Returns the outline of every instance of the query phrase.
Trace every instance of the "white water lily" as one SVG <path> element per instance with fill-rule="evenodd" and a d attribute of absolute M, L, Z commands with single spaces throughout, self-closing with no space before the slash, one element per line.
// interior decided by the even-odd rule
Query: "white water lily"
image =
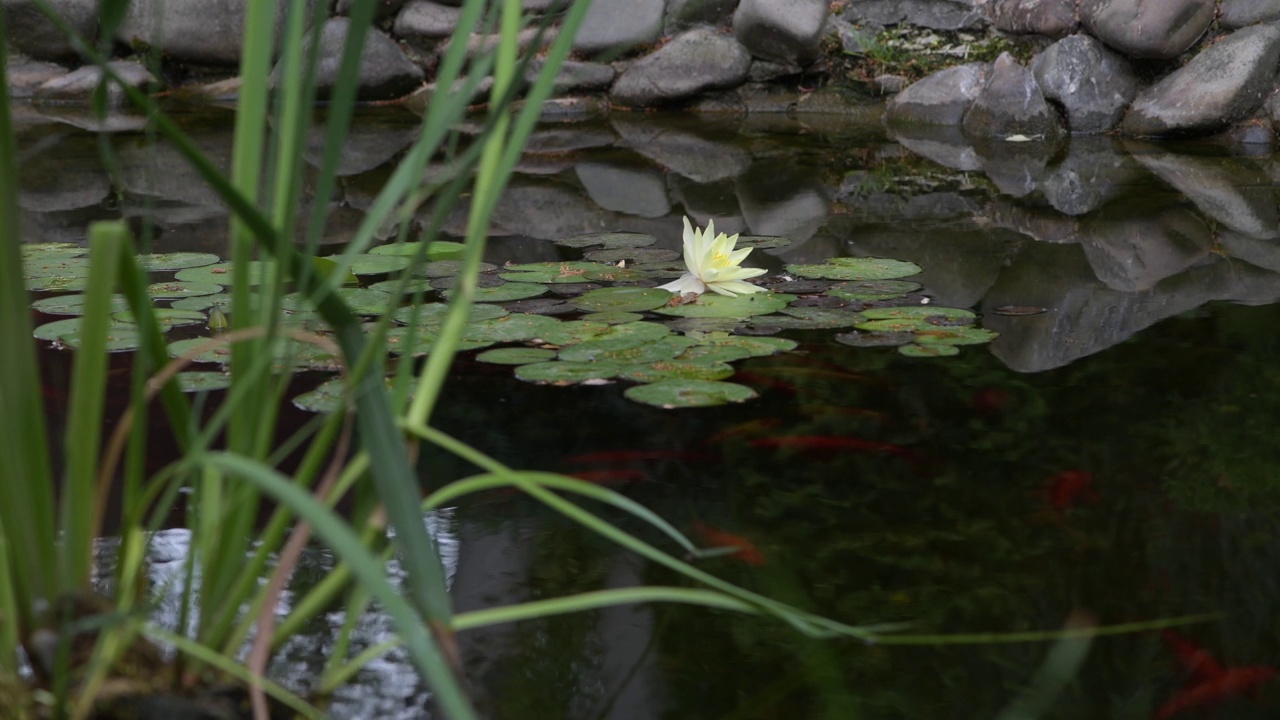
<path fill-rule="evenodd" d="M 706 230 L 694 228 L 686 216 L 684 222 L 683 250 L 684 260 L 688 271 L 676 280 L 659 287 L 680 295 L 688 293 L 700 294 L 710 290 L 723 295 L 733 296 L 764 291 L 761 287 L 748 283 L 745 279 L 762 275 L 767 270 L 756 268 L 743 268 L 739 266 L 753 248 L 734 249 L 739 235 L 714 234 L 714 221 L 709 221 Z"/>

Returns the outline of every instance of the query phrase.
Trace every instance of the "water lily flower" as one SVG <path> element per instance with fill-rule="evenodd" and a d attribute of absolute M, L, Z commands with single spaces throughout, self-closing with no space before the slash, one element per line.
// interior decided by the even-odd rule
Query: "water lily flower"
<path fill-rule="evenodd" d="M 695 229 L 686 216 L 684 222 L 683 249 L 684 260 L 688 271 L 676 280 L 659 287 L 680 295 L 688 293 L 700 294 L 710 290 L 723 295 L 733 296 L 764 291 L 761 287 L 748 283 L 745 279 L 765 274 L 765 269 L 739 267 L 752 248 L 734 249 L 739 235 L 728 236 L 723 233 L 715 235 L 713 221 L 709 221 L 706 230 Z"/>

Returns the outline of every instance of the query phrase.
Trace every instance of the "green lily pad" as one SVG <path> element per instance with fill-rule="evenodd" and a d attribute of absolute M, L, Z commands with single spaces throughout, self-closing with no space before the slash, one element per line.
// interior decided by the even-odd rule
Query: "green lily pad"
<path fill-rule="evenodd" d="M 494 287 L 485 287 L 477 288 L 473 298 L 474 302 L 504 302 L 539 296 L 545 293 L 547 289 L 545 285 L 527 282 L 509 282 L 500 286 Z M 441 292 L 445 298 L 451 298 L 455 290 L 445 290 Z"/>
<path fill-rule="evenodd" d="M 668 326 L 679 332 L 686 333 L 728 333 L 742 326 L 742 321 L 734 318 L 685 317 L 669 322 Z"/>
<path fill-rule="evenodd" d="M 57 257 L 67 258 L 80 256 L 88 254 L 88 248 L 69 242 L 39 242 L 35 243 L 25 243 L 20 246 L 21 255 L 24 261 L 40 257 L 46 257 L 50 258 Z"/>
<path fill-rule="evenodd" d="M 437 328 L 422 326 L 414 327 L 398 327 L 387 330 L 386 343 L 388 351 L 395 354 L 410 354 L 416 356 L 425 356 L 431 351 L 438 337 Z M 496 341 L 471 338 L 462 338 L 456 347 L 460 351 L 483 348 L 492 345 Z M 412 335 L 412 344 L 409 343 Z"/>
<path fill-rule="evenodd" d="M 489 344 L 501 342 L 522 342 L 542 337 L 543 333 L 556 326 L 561 322 L 553 317 L 527 314 L 510 314 L 503 317 L 479 321 L 468 324 L 464 331 L 464 338 L 469 341 L 482 342 Z"/>
<path fill-rule="evenodd" d="M 715 345 L 703 345 L 699 344 L 688 348 L 678 356 L 675 360 L 690 362 L 722 362 L 727 363 L 752 357 L 756 354 L 746 347 L 725 344 Z"/>
<path fill-rule="evenodd" d="M 431 286 L 431 279 L 415 278 L 409 280 L 405 285 L 403 293 L 407 298 L 419 293 L 424 294 L 434 293 L 436 289 Z M 371 284 L 367 288 L 390 294 L 396 293 L 399 288 L 400 279 L 390 279 Z"/>
<path fill-rule="evenodd" d="M 570 301 L 571 304 L 585 312 L 617 311 L 622 312 L 651 310 L 665 305 L 671 298 L 670 292 L 656 288 L 630 287 L 607 287 L 590 291 Z"/>
<path fill-rule="evenodd" d="M 36 326 L 32 334 L 35 338 L 58 343 L 73 348 L 78 348 L 81 341 L 80 335 L 83 317 L 72 317 Z M 129 351 L 137 348 L 140 340 L 136 325 L 115 321 L 110 321 L 107 328 L 106 351 L 111 352 Z"/>
<path fill-rule="evenodd" d="M 953 356 L 959 354 L 959 348 L 953 345 L 933 344 L 928 345 L 910 344 L 899 346 L 898 351 L 904 356 L 921 358 L 922 357 L 940 357 Z"/>
<path fill-rule="evenodd" d="M 355 254 L 345 259 L 338 255 L 329 256 L 325 258 L 341 265 L 345 261 L 350 263 L 349 271 L 356 276 L 370 275 L 380 275 L 397 272 L 406 269 L 411 263 L 411 258 L 398 255 L 374 254 Z"/>
<path fill-rule="evenodd" d="M 24 280 L 24 286 L 26 290 L 36 292 L 81 292 L 88 289 L 88 276 L 52 276 L 47 277 L 28 278 Z"/>
<path fill-rule="evenodd" d="M 917 282 L 897 280 L 865 280 L 838 283 L 826 291 L 828 295 L 844 299 L 868 301 L 883 300 L 898 298 L 921 289 L 921 285 Z"/>
<path fill-rule="evenodd" d="M 610 327 L 606 337 L 613 338 L 631 337 L 648 341 L 655 341 L 671 334 L 672 330 L 665 325 L 659 323 L 644 321 L 618 324 Z"/>
<path fill-rule="evenodd" d="M 203 312 L 168 308 L 154 308 L 152 312 L 159 326 L 163 330 L 173 327 L 204 324 L 208 319 Z M 128 309 L 112 313 L 112 319 L 126 323 L 136 323 L 132 311 Z"/>
<path fill-rule="evenodd" d="M 585 234 L 554 240 L 555 244 L 564 247 L 575 248 L 600 247 L 607 249 L 647 247 L 657 242 L 656 237 L 647 234 L 620 232 L 604 232 Z"/>
<path fill-rule="evenodd" d="M 171 253 L 147 254 L 135 256 L 142 270 L 154 272 L 173 271 L 215 264 L 220 260 L 219 256 L 210 253 L 188 252 L 175 252 Z"/>
<path fill-rule="evenodd" d="M 87 296 L 83 294 L 75 294 L 71 295 L 61 295 L 43 298 L 32 303 L 31 307 L 40 312 L 51 315 L 65 315 L 74 316 L 83 315 L 85 311 L 85 303 Z M 124 295 L 116 294 L 111 297 L 109 310 L 113 312 L 128 309 L 129 305 Z"/>
<path fill-rule="evenodd" d="M 184 371 L 176 375 L 181 391 L 189 393 L 228 389 L 231 384 L 231 378 L 229 374 L 215 371 Z"/>
<path fill-rule="evenodd" d="M 859 330 L 880 333 L 891 333 L 914 332 L 924 327 L 924 319 L 916 318 L 897 318 L 895 319 L 885 319 L 869 320 L 854 325 Z"/>
<path fill-rule="evenodd" d="M 514 347 L 510 348 L 499 348 L 485 351 L 475 356 L 478 361 L 496 364 L 513 365 L 523 365 L 554 360 L 557 354 L 554 350 L 539 348 Z"/>
<path fill-rule="evenodd" d="M 306 411 L 323 414 L 328 414 L 341 411 L 346 409 L 346 402 L 347 382 L 345 378 L 338 377 L 326 381 L 310 391 L 294 397 L 292 401 L 296 408 Z M 383 379 L 389 391 L 393 389 L 396 379 L 394 376 Z"/>
<path fill-rule="evenodd" d="M 710 293 L 701 294 L 696 301 L 674 306 L 666 306 L 655 309 L 656 313 L 683 317 L 744 318 L 770 314 L 780 310 L 797 297 L 793 295 L 768 292 L 738 295 L 733 297 Z"/>
<path fill-rule="evenodd" d="M 212 295 L 222 293 L 223 287 L 219 284 L 179 281 L 150 284 L 147 288 L 147 293 L 154 299 L 177 299 L 198 296 Z"/>
<path fill-rule="evenodd" d="M 584 321 L 602 323 L 613 325 L 643 320 L 644 315 L 639 313 L 620 311 L 603 311 L 583 315 L 581 319 Z"/>
<path fill-rule="evenodd" d="M 970 326 L 962 326 L 958 327 L 943 327 L 918 330 L 915 334 L 915 342 L 924 345 L 971 345 L 988 343 L 998 337 L 999 333 L 987 329 Z"/>
<path fill-rule="evenodd" d="M 213 283 L 226 286 L 232 284 L 233 272 L 231 263 L 225 262 L 180 270 L 175 275 L 175 279 L 182 282 L 203 283 Z M 246 284 L 252 286 L 262 284 L 264 273 L 275 266 L 274 261 L 247 261 Z"/>
<path fill-rule="evenodd" d="M 835 335 L 834 338 L 837 342 L 854 347 L 882 347 L 899 346 L 913 342 L 914 332 L 850 332 Z"/>
<path fill-rule="evenodd" d="M 342 367 L 339 355 L 322 346 L 286 338 L 280 338 L 274 348 L 272 370 L 278 372 L 287 368 L 323 371 L 336 371 Z M 230 345 L 223 343 L 203 350 L 193 358 L 195 362 L 229 364 L 231 360 L 232 349 Z M 179 357 L 210 342 L 209 337 L 198 337 L 177 341 L 169 344 L 166 350 L 170 357 Z"/>
<path fill-rule="evenodd" d="M 565 385 L 604 380 L 614 377 L 621 367 L 619 363 L 606 361 L 596 362 L 584 362 L 548 361 L 522 365 L 515 368 L 514 373 L 518 379 L 531 383 Z"/>
<path fill-rule="evenodd" d="M 604 269 L 589 269 L 582 276 L 585 280 L 593 282 L 609 282 L 613 283 L 642 281 L 652 279 L 651 273 L 635 268 L 621 268 L 611 265 L 606 265 Z"/>
<path fill-rule="evenodd" d="M 413 272 L 415 276 L 431 278 L 453 276 L 460 274 L 463 262 L 459 260 L 440 260 L 442 261 L 429 262 L 414 268 Z M 478 267 L 480 272 L 486 272 L 496 270 L 498 266 L 490 263 L 481 262 Z"/>
<path fill-rule="evenodd" d="M 918 265 L 908 262 L 888 259 L 872 258 L 833 258 L 821 265 L 788 265 L 786 269 L 791 274 L 807 278 L 839 280 L 880 280 L 895 279 L 918 274 L 923 271 Z"/>
<path fill-rule="evenodd" d="M 231 294 L 223 292 L 216 294 L 190 297 L 178 299 L 170 303 L 171 308 L 183 310 L 207 310 L 213 307 L 218 307 L 224 312 L 229 312 L 233 300 Z"/>
<path fill-rule="evenodd" d="M 57 255 L 52 256 L 38 255 L 23 260 L 23 269 L 24 279 L 29 280 L 40 278 L 72 278 L 79 277 L 83 278 L 88 276 L 90 259 L 86 257 L 72 257 Z"/>
<path fill-rule="evenodd" d="M 518 264 L 505 266 L 499 276 L 505 280 L 515 282 L 552 283 L 579 283 L 588 280 L 585 276 L 588 271 L 597 271 L 606 272 L 619 269 L 611 265 L 581 261 L 570 261 L 568 262 L 553 262 Z"/>
<path fill-rule="evenodd" d="M 230 364 L 232 351 L 229 344 L 223 343 L 203 350 L 192 358 L 196 362 L 226 364 Z M 171 342 L 167 347 L 166 351 L 170 357 L 177 358 L 181 357 L 204 344 L 210 342 L 211 338 L 205 337 L 198 337 Z"/>
<path fill-rule="evenodd" d="M 632 337 L 590 340 L 563 347 L 559 352 L 559 359 L 563 361 L 576 362 L 597 362 L 602 361 L 626 364 L 647 363 L 672 359 L 694 344 L 694 340 L 684 337 L 672 336 L 653 341 L 646 341 Z"/>
<path fill-rule="evenodd" d="M 576 321 L 563 321 L 543 329 L 537 338 L 544 342 L 555 345 L 565 345 L 587 341 L 610 333 L 611 325 L 583 320 Z"/>
<path fill-rule="evenodd" d="M 790 239 L 785 237 L 775 236 L 763 236 L 739 235 L 735 248 L 740 249 L 749 247 L 755 249 L 774 249 L 788 246 L 794 242 Z"/>
<path fill-rule="evenodd" d="M 334 294 L 341 298 L 345 302 L 352 312 L 358 315 L 371 316 L 381 315 L 391 310 L 395 305 L 390 294 L 367 288 L 351 288 L 345 287 L 334 290 Z M 302 294 L 297 292 L 285 295 L 281 301 L 281 308 L 288 312 L 309 311 L 313 309 L 311 303 L 306 300 Z"/>
<path fill-rule="evenodd" d="M 691 380 L 668 380 L 655 383 L 639 385 L 625 390 L 625 396 L 634 401 L 666 409 L 689 407 L 705 407 L 732 403 L 738 403 L 758 397 L 757 393 L 749 387 L 734 383 L 719 381 Z"/>
<path fill-rule="evenodd" d="M 929 305 L 914 305 L 901 307 L 869 308 L 862 311 L 862 315 L 869 320 L 892 319 L 915 319 L 924 320 L 931 317 L 938 317 L 956 319 L 975 319 L 976 315 L 972 311 L 964 309 Z"/>
<path fill-rule="evenodd" d="M 798 342 L 790 339 L 767 337 L 750 337 L 738 335 L 709 334 L 694 337 L 700 345 L 719 346 L 730 346 L 750 351 L 752 357 L 762 357 L 793 350 L 798 346 Z"/>
<path fill-rule="evenodd" d="M 649 383 L 670 380 L 699 380 L 712 381 L 724 379 L 734 374 L 734 369 L 725 362 L 710 360 L 698 360 L 673 359 L 656 361 L 651 363 L 626 366 L 619 371 L 618 377 L 631 381 Z"/>
<path fill-rule="evenodd" d="M 588 261 L 613 264 L 626 260 L 628 265 L 632 263 L 662 263 L 674 261 L 681 257 L 681 253 L 677 251 L 663 248 L 618 248 L 592 251 L 585 254 L 584 259 Z"/>
<path fill-rule="evenodd" d="M 754 318 L 756 322 L 786 329 L 819 329 L 851 327 L 865 319 L 856 313 L 838 309 L 815 307 L 788 307 L 781 309 L 780 314 Z"/>
<path fill-rule="evenodd" d="M 426 261 L 461 260 L 465 249 L 465 244 L 448 241 L 434 241 L 427 244 L 425 255 Z M 378 255 L 401 256 L 413 257 L 424 243 L 418 242 L 406 242 L 379 246 L 369 250 L 370 254 Z"/>
<path fill-rule="evenodd" d="M 396 309 L 392 314 L 392 321 L 405 325 L 414 323 L 427 326 L 442 324 L 445 320 L 450 306 L 445 303 L 424 303 L 416 306 L 407 306 Z M 498 305 L 473 303 L 469 308 L 468 319 L 469 323 L 505 317 L 509 314 L 508 310 Z"/>

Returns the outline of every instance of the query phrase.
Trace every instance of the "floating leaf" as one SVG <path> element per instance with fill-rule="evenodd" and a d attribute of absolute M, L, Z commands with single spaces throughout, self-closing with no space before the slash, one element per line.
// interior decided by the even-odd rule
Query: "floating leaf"
<path fill-rule="evenodd" d="M 734 383 L 719 381 L 689 380 L 667 380 L 655 383 L 640 385 L 627 389 L 624 394 L 631 400 L 667 409 L 687 407 L 703 407 L 720 405 L 732 402 L 738 403 L 758 397 L 757 393 L 749 387 Z"/>
<path fill-rule="evenodd" d="M 898 298 L 921 289 L 921 285 L 917 282 L 897 280 L 868 280 L 837 283 L 826 291 L 828 295 L 844 299 L 868 301 L 883 300 Z"/>
<path fill-rule="evenodd" d="M 83 294 L 72 294 L 43 298 L 32 303 L 31 307 L 39 312 L 51 315 L 67 315 L 76 316 L 84 314 L 84 307 L 87 296 Z M 113 312 L 127 309 L 129 305 L 124 295 L 116 294 L 111 297 L 109 311 Z"/>
<path fill-rule="evenodd" d="M 572 248 L 601 247 L 606 249 L 647 247 L 657 242 L 656 237 L 647 234 L 620 232 L 602 232 L 579 235 L 553 241 L 556 245 Z"/>
<path fill-rule="evenodd" d="M 509 282 L 497 287 L 477 288 L 473 298 L 474 302 L 503 302 L 539 296 L 545 293 L 547 289 L 545 285 L 535 283 L 519 282 Z M 454 290 L 446 290 L 441 293 L 447 298 L 451 298 L 455 292 Z"/>
<path fill-rule="evenodd" d="M 553 350 L 538 348 L 514 347 L 512 348 L 501 348 L 484 351 L 475 357 L 478 361 L 496 364 L 513 365 L 523 365 L 554 360 L 557 353 Z"/>
<path fill-rule="evenodd" d="M 902 354 L 909 357 L 938 357 L 953 356 L 959 354 L 959 348 L 952 345 L 932 344 L 928 345 L 908 344 L 899 347 L 898 351 Z"/>
<path fill-rule="evenodd" d="M 136 256 L 139 265 L 143 270 L 152 272 L 173 271 L 215 264 L 220 260 L 219 256 L 210 253 L 188 252 L 173 252 L 171 253 L 145 254 Z"/>
<path fill-rule="evenodd" d="M 348 384 L 345 379 L 340 377 L 331 379 L 321 384 L 311 391 L 296 396 L 292 401 L 295 406 L 302 410 L 317 413 L 328 414 L 345 410 L 346 395 Z M 396 381 L 396 377 L 392 376 L 383 379 L 388 390 L 392 390 Z"/>
<path fill-rule="evenodd" d="M 50 258 L 60 257 L 67 258 L 80 256 L 88 254 L 88 248 L 69 242 L 38 242 L 20 244 L 21 255 L 24 261 L 41 257 Z"/>
<path fill-rule="evenodd" d="M 671 334 L 671 329 L 664 325 L 659 323 L 644 321 L 639 321 L 614 325 L 610 327 L 607 336 L 613 338 L 628 337 L 637 338 L 649 341 L 655 341 Z"/>
<path fill-rule="evenodd" d="M 179 281 L 197 283 L 214 283 L 226 286 L 231 284 L 234 274 L 231 263 L 224 262 L 211 265 L 185 269 L 176 273 L 175 279 Z M 265 273 L 276 266 L 273 261 L 246 261 L 246 284 L 252 286 L 262 284 Z"/>
<path fill-rule="evenodd" d="M 590 291 L 572 300 L 574 306 L 585 312 L 615 311 L 620 312 L 651 310 L 665 305 L 671 298 L 671 293 L 665 290 L 654 288 L 630 287 L 607 287 Z"/>
<path fill-rule="evenodd" d="M 175 309 L 186 310 L 207 310 L 213 307 L 218 307 L 224 312 L 229 312 L 233 300 L 231 294 L 223 292 L 216 294 L 190 297 L 174 300 L 169 306 Z"/>
<path fill-rule="evenodd" d="M 788 307 L 781 310 L 782 314 L 755 318 L 755 322 L 785 329 L 818 329 L 851 327 L 865 319 L 857 313 L 843 310 L 818 307 Z"/>
<path fill-rule="evenodd" d="M 415 278 L 408 281 L 403 289 L 403 293 L 407 298 L 419 293 L 424 294 L 434 293 L 436 289 L 431 286 L 431 279 Z M 371 289 L 392 294 L 399 290 L 400 279 L 391 279 L 374 283 L 368 286 Z"/>
<path fill-rule="evenodd" d="M 880 280 L 895 279 L 918 274 L 923 271 L 918 265 L 908 262 L 888 259 L 872 258 L 833 258 L 821 265 L 788 265 L 786 269 L 790 273 L 801 277 L 837 280 Z"/>
<path fill-rule="evenodd" d="M 737 249 L 746 248 L 750 248 L 763 250 L 781 248 L 790 245 L 793 241 L 789 238 L 777 236 L 765 236 L 739 235 L 736 245 Z"/>
<path fill-rule="evenodd" d="M 470 323 L 464 330 L 464 338 L 469 341 L 490 343 L 505 342 L 521 342 L 535 339 L 560 323 L 557 319 L 546 316 L 519 314 L 511 314 L 503 317 Z"/>
<path fill-rule="evenodd" d="M 221 293 L 224 288 L 219 284 L 179 281 L 150 284 L 147 288 L 147 292 L 153 299 L 177 299 L 198 296 L 213 295 Z"/>
<path fill-rule="evenodd" d="M 398 327 L 387 330 L 386 343 L 389 351 L 396 354 L 411 354 L 415 356 L 421 356 L 429 354 L 438 336 L 435 331 L 439 328 L 417 326 L 413 327 Z M 465 338 L 459 341 L 457 349 L 461 351 L 482 348 L 492 345 L 495 341 Z M 409 344 L 412 335 L 412 345 Z"/>
<path fill-rule="evenodd" d="M 394 307 L 392 296 L 387 293 L 367 288 L 338 288 L 332 292 L 344 301 L 354 314 L 368 316 L 384 315 Z M 308 311 L 313 309 L 311 303 L 300 293 L 294 293 L 286 294 L 281 301 L 281 309 L 291 312 Z"/>
<path fill-rule="evenodd" d="M 870 332 L 889 333 L 914 332 L 924 326 L 924 321 L 920 318 L 898 318 L 896 319 L 885 319 L 869 320 L 854 325 L 857 329 Z"/>
<path fill-rule="evenodd" d="M 427 261 L 461 260 L 466 246 L 461 243 L 449 241 L 434 241 L 427 244 L 425 255 Z M 379 255 L 402 256 L 413 257 L 422 245 L 422 242 L 406 242 L 379 246 L 371 249 L 370 254 Z"/>
<path fill-rule="evenodd" d="M 547 297 L 540 297 L 508 302 L 501 306 L 513 312 L 553 316 L 570 315 L 577 314 L 577 309 L 562 299 Z"/>
<path fill-rule="evenodd" d="M 932 317 L 974 319 L 976 315 L 971 311 L 965 309 L 928 305 L 915 305 L 900 307 L 869 308 L 862 311 L 862 315 L 870 320 L 891 319 L 915 319 L 924 320 Z"/>
<path fill-rule="evenodd" d="M 574 362 L 615 362 L 627 364 L 640 363 L 650 363 L 667 359 L 672 359 L 695 343 L 692 339 L 677 336 L 673 336 L 654 341 L 647 341 L 632 337 L 591 340 L 563 347 L 559 352 L 559 360 Z"/>
<path fill-rule="evenodd" d="M 752 357 L 755 355 L 749 348 L 725 344 L 717 345 L 700 345 L 690 346 L 675 359 L 692 362 L 732 362 Z"/>
<path fill-rule="evenodd" d="M 318 277 L 329 283 L 336 285 L 356 284 L 359 279 L 349 270 L 344 271 L 339 263 L 333 259 L 324 257 L 310 257 L 312 267 Z"/>
<path fill-rule="evenodd" d="M 681 257 L 681 253 L 674 250 L 662 248 L 620 248 L 591 251 L 584 255 L 585 260 L 595 262 L 614 264 L 626 260 L 628 265 L 632 263 L 662 263 L 674 261 Z"/>
<path fill-rule="evenodd" d="M 190 393 L 228 389 L 231 384 L 231 376 L 227 373 L 212 371 L 184 371 L 175 375 L 181 391 Z"/>
<path fill-rule="evenodd" d="M 750 351 L 752 357 L 762 357 L 792 350 L 799 346 L 797 341 L 783 338 L 761 337 L 748 337 L 737 335 L 726 335 L 713 334 L 700 336 L 696 338 L 700 345 L 725 346 L 730 346 Z"/>
<path fill-rule="evenodd" d="M 780 310 L 790 302 L 796 299 L 794 295 L 775 293 L 759 293 L 740 295 L 733 297 L 709 293 L 705 293 L 692 303 L 656 308 L 655 313 L 685 317 L 744 318 L 769 314 Z"/>
<path fill-rule="evenodd" d="M 605 269 L 597 269 L 587 270 L 583 276 L 586 280 L 596 282 L 631 282 L 642 281 L 651 279 L 651 274 L 646 271 L 634 268 L 619 268 L 608 264 Z"/>
<path fill-rule="evenodd" d="M 642 320 L 645 316 L 639 313 L 618 311 L 604 311 L 583 315 L 581 319 L 585 321 L 612 324 L 619 324 L 632 322 Z"/>
<path fill-rule="evenodd" d="M 524 381 L 542 384 L 575 384 L 612 378 L 621 367 L 618 363 L 605 361 L 588 363 L 557 361 L 549 361 L 522 365 L 514 369 L 515 376 Z"/>
<path fill-rule="evenodd" d="M 578 343 L 605 335 L 611 332 L 611 328 L 608 324 L 580 320 L 560 322 L 541 331 L 537 338 L 544 342 L 556 345 L 566 345 L 574 343 Z"/>
<path fill-rule="evenodd" d="M 587 280 L 586 274 L 590 271 L 600 271 L 605 272 L 618 269 L 610 265 L 581 261 L 553 262 L 506 265 L 499 276 L 506 280 L 514 282 L 553 283 L 579 283 Z"/>
<path fill-rule="evenodd" d="M 968 326 L 917 330 L 915 334 L 915 342 L 924 345 L 964 345 L 985 344 L 995 339 L 1000 334 L 987 329 Z"/>
<path fill-rule="evenodd" d="M 356 276 L 389 274 L 403 270 L 411 265 L 411 258 L 396 255 L 354 254 L 348 257 L 338 255 L 330 256 L 326 258 L 340 265 L 344 263 L 350 263 L 349 271 Z"/>
<path fill-rule="evenodd" d="M 630 365 L 621 369 L 618 374 L 620 378 L 633 381 L 649 383 L 670 380 L 700 380 L 711 381 L 724 379 L 734 374 L 734 369 L 725 362 L 710 360 L 669 359 L 645 364 Z"/>
<path fill-rule="evenodd" d="M 89 259 L 84 257 L 71 257 L 59 255 L 47 256 L 41 255 L 25 259 L 23 263 L 23 269 L 24 279 L 29 280 L 40 278 L 58 278 L 63 279 L 87 277 L 89 272 Z"/>
<path fill-rule="evenodd" d="M 425 303 L 415 306 L 411 305 L 399 308 L 392 313 L 392 320 L 400 324 L 439 325 L 444 322 L 450 306 L 445 303 Z M 469 323 L 504 317 L 508 315 L 509 311 L 501 306 L 489 304 L 472 304 L 469 309 L 468 318 Z"/>
<path fill-rule="evenodd" d="M 164 330 L 173 327 L 203 324 L 208 320 L 204 312 L 169 308 L 154 308 L 152 312 L 159 326 Z M 112 313 L 112 319 L 126 323 L 136 323 L 131 309 Z"/>
<path fill-rule="evenodd" d="M 689 333 L 731 332 L 741 326 L 742 321 L 732 318 L 718 318 L 686 317 L 670 322 L 669 326 L 678 332 Z"/>
<path fill-rule="evenodd" d="M 60 343 L 68 347 L 77 348 L 80 344 L 80 335 L 83 319 L 79 317 L 72 317 L 44 324 L 36 327 L 33 332 L 33 336 L 38 339 Z M 136 349 L 140 341 L 136 325 L 112 320 L 107 326 L 106 352 L 128 351 Z"/>
<path fill-rule="evenodd" d="M 914 332 L 850 332 L 833 336 L 837 342 L 854 347 L 882 347 L 903 345 L 912 342 L 914 338 Z"/>
<path fill-rule="evenodd" d="M 225 342 L 203 350 L 193 357 L 194 362 L 229 364 L 231 359 L 231 346 Z M 181 357 L 201 346 L 210 342 L 212 338 L 204 337 L 200 337 L 176 341 L 168 345 L 166 349 L 169 356 L 175 358 Z"/>
<path fill-rule="evenodd" d="M 463 263 L 458 260 L 444 260 L 433 262 L 429 262 L 414 268 L 413 272 L 415 276 L 432 278 L 458 275 L 461 271 Z M 497 269 L 497 265 L 481 262 L 478 270 L 483 273 Z"/>

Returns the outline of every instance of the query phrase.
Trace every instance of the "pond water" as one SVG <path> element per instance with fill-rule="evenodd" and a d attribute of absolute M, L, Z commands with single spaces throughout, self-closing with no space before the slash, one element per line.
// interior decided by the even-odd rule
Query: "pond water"
<path fill-rule="evenodd" d="M 889 257 L 919 263 L 924 291 L 940 305 L 974 308 L 1000 338 L 949 358 L 909 359 L 892 348 L 853 348 L 833 341 L 834 330 L 787 331 L 797 351 L 737 362 L 735 379 L 762 395 L 742 405 L 670 412 L 628 401 L 620 384 L 564 388 L 523 384 L 506 368 L 460 357 L 434 423 L 512 467 L 584 474 L 637 500 L 707 544 L 731 534 L 751 543 L 747 551 L 698 563 L 704 569 L 774 597 L 851 624 L 906 620 L 915 633 L 1000 633 L 1057 629 L 1077 610 L 1105 626 L 1212 612 L 1218 617 L 1162 635 L 1148 631 L 1101 638 L 1045 717 L 1082 718 L 1271 717 L 1280 705 L 1280 682 L 1230 686 L 1234 669 L 1280 666 L 1280 476 L 1278 366 L 1280 220 L 1276 200 L 1277 157 L 1205 144 L 1170 147 L 1081 138 L 1053 150 L 1010 144 L 975 148 L 943 134 L 889 137 L 870 110 L 865 118 L 693 118 L 644 115 L 545 127 L 536 136 L 498 212 L 487 260 L 497 263 L 577 259 L 550 240 L 586 232 L 621 230 L 654 234 L 660 247 L 678 248 L 681 215 L 729 232 L 790 237 L 791 247 L 753 252 L 752 262 L 771 270 L 843 256 Z M 495 718 L 987 718 L 999 715 L 1028 685 L 1051 646 L 1045 643 L 898 646 L 806 639 L 777 621 L 661 604 L 621 608 L 463 633 L 461 648 L 480 707 Z M 128 133 L 109 138 L 120 165 L 112 176 L 98 160 L 98 136 L 31 118 L 21 129 L 24 225 L 32 241 L 79 240 L 92 219 L 125 216 L 153 226 L 155 251 L 225 252 L 225 213 L 170 151 Z M 432 516 L 459 611 L 601 588 L 681 581 L 521 497 L 494 493 Z M 412 117 L 378 114 L 356 126 L 328 239 L 339 248 L 413 133 Z M 402 655 L 393 652 L 336 701 L 335 718 L 431 718 L 427 695 Z M 283 680 L 302 684 L 319 667 L 341 617 L 294 641 L 274 670 Z M 226 160 L 230 121 L 202 116 L 187 120 L 201 147 Z M 428 488 L 474 471 L 436 452 L 419 463 Z M 171 560 L 185 553 L 183 530 L 164 532 L 156 550 Z M 321 577 L 330 559 L 317 551 L 299 575 L 300 587 Z M 1217 665 L 1187 674 L 1189 642 L 1211 654 Z M 360 632 L 370 644 L 385 638 L 389 622 L 372 613 Z M 604 514 L 623 527 L 662 543 L 631 520 Z M 51 376 L 66 353 L 47 352 Z M 288 423 L 310 417 L 289 408 Z"/>

